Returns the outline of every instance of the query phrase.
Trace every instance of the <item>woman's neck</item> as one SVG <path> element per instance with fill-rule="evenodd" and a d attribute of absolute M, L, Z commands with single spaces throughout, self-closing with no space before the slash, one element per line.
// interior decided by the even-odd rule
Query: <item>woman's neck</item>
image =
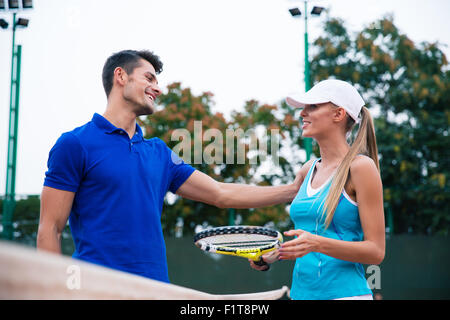
<path fill-rule="evenodd" d="M 339 139 L 330 139 L 326 141 L 318 141 L 320 151 L 321 163 L 321 167 L 337 167 L 341 163 L 345 156 L 348 152 L 350 148 L 348 144 L 345 139 L 337 138 Z"/>

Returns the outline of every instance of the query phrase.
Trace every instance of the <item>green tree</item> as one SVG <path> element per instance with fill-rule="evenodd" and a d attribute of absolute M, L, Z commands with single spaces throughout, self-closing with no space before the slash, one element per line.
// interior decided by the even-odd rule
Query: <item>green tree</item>
<path fill-rule="evenodd" d="M 366 102 L 375 117 L 375 121 L 386 207 L 393 213 L 395 232 L 441 233 L 448 234 L 450 223 L 450 214 L 448 204 L 450 200 L 450 166 L 449 160 L 450 140 L 449 136 L 450 114 L 450 87 L 448 62 L 438 43 L 415 43 L 397 28 L 391 16 L 387 16 L 370 24 L 360 32 L 349 34 L 342 19 L 330 18 L 324 23 L 324 35 L 318 38 L 314 43 L 315 54 L 311 62 L 312 81 L 315 82 L 332 77 L 352 82 L 361 91 Z"/>
<path fill-rule="evenodd" d="M 35 245 L 39 221 L 40 209 L 40 200 L 38 195 L 30 195 L 25 198 L 16 200 L 16 203 L 13 216 L 13 240 L 19 242 L 29 245 Z M 3 200 L 0 200 L 0 207 L 1 205 Z M 0 210 L 0 220 L 1 218 L 1 212 Z"/>

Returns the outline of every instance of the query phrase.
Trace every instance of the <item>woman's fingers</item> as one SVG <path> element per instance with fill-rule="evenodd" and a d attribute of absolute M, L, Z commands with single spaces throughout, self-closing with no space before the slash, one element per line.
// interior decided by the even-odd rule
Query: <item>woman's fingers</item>
<path fill-rule="evenodd" d="M 301 236 L 304 232 L 305 231 L 299 229 L 297 230 L 291 230 L 284 232 L 284 235 L 287 236 L 296 236 L 296 238 L 294 239 L 283 243 L 281 246 L 282 250 L 284 248 L 295 246 L 297 246 L 301 241 Z"/>
<path fill-rule="evenodd" d="M 297 236 L 301 235 L 304 231 L 300 229 L 296 229 L 298 230 L 292 230 L 286 231 L 285 230 L 284 235 L 289 236 Z"/>
<path fill-rule="evenodd" d="M 302 230 L 299 229 L 295 230 L 291 230 L 284 232 L 284 236 L 296 236 L 296 238 L 292 240 L 286 242 L 282 244 L 279 250 L 279 256 L 280 260 L 293 260 L 300 257 L 304 256 L 307 252 L 305 251 L 305 247 L 303 243 L 303 235 L 307 233 Z"/>
<path fill-rule="evenodd" d="M 303 247 L 301 246 L 291 246 L 293 247 L 289 247 L 280 249 L 279 254 L 279 258 L 280 260 L 291 259 L 295 259 L 304 256 L 306 253 Z"/>
<path fill-rule="evenodd" d="M 274 250 L 272 251 L 267 253 L 262 256 L 262 257 L 265 262 L 270 264 L 275 262 L 279 260 L 279 254 L 278 250 Z"/>

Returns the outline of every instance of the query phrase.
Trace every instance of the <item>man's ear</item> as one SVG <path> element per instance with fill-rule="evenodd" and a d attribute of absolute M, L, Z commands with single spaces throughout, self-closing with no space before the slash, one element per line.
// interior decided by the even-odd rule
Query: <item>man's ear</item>
<path fill-rule="evenodd" d="M 116 82 L 122 86 L 127 82 L 128 78 L 128 76 L 125 70 L 121 67 L 116 67 L 114 71 L 114 82 Z"/>

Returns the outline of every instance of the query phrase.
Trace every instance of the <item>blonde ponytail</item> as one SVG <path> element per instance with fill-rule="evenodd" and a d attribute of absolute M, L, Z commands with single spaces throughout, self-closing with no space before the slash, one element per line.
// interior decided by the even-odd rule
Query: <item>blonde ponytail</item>
<path fill-rule="evenodd" d="M 325 223 L 325 228 L 328 228 L 332 220 L 348 177 L 350 167 L 353 160 L 358 154 L 364 154 L 370 157 L 374 162 L 379 172 L 379 166 L 377 146 L 373 121 L 369 111 L 366 107 L 362 107 L 361 114 L 361 121 L 357 135 L 348 152 L 339 166 L 337 170 L 336 174 L 333 178 L 328 196 L 326 198 L 322 215 L 326 214 Z M 352 121 L 350 128 L 353 126 L 354 122 Z"/>

